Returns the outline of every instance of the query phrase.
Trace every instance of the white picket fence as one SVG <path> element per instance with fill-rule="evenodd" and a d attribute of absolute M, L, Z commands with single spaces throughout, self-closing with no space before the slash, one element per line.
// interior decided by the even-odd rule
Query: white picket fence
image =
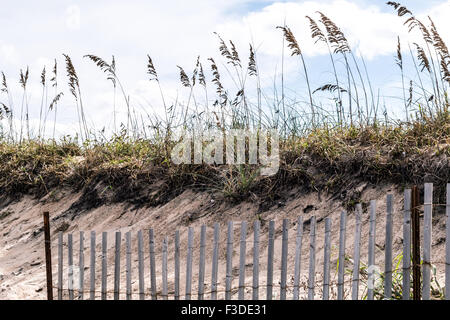
<path fill-rule="evenodd" d="M 73 234 L 67 234 L 67 287 L 64 287 L 64 248 L 62 231 L 58 236 L 58 281 L 57 285 L 58 299 L 85 299 L 89 293 L 89 299 L 96 299 L 96 293 L 100 293 L 101 299 L 107 299 L 109 293 L 113 293 L 114 299 L 119 299 L 122 293 L 130 300 L 135 294 L 132 289 L 132 232 L 125 233 L 125 254 L 126 282 L 125 291 L 121 291 L 120 263 L 122 236 L 121 232 L 115 232 L 114 283 L 112 292 L 107 290 L 107 232 L 102 232 L 101 277 L 101 288 L 96 288 L 96 232 L 90 231 L 90 246 L 89 289 L 85 290 L 84 234 L 81 230 L 78 265 L 74 267 L 73 252 Z M 155 259 L 155 239 L 153 229 L 148 229 L 149 249 L 150 289 L 145 291 L 144 250 L 144 231 L 137 231 L 138 289 L 138 299 L 144 299 L 149 296 L 153 299 L 182 299 L 181 294 L 180 272 L 181 264 L 180 231 L 175 232 L 173 242 L 174 269 L 173 274 L 173 291 L 169 297 L 168 267 L 169 237 L 164 237 L 161 248 L 161 272 L 158 276 L 161 280 L 158 285 Z M 194 248 L 199 249 L 197 299 L 204 299 L 207 294 L 214 300 L 218 295 L 219 243 L 220 225 L 216 223 L 213 228 L 210 290 L 205 293 L 206 225 L 201 226 L 199 246 L 194 246 L 194 228 L 188 228 L 185 268 L 185 282 L 184 299 L 192 299 L 193 265 Z M 260 220 L 253 223 L 253 249 L 251 298 L 272 300 L 274 296 L 274 270 L 274 257 L 275 221 L 269 221 L 268 232 L 266 279 L 264 287 L 260 282 Z M 316 278 L 316 216 L 310 218 L 309 237 L 309 267 L 307 286 L 307 299 L 317 297 L 317 279 L 321 283 L 322 298 L 326 300 L 330 299 L 330 268 L 332 220 L 328 217 L 324 220 L 325 231 L 322 280 Z M 238 299 L 245 299 L 246 279 L 247 221 L 240 222 L 238 278 L 239 285 L 236 289 L 232 287 L 233 273 L 234 223 L 230 221 L 227 229 L 225 271 L 225 299 L 229 301 L 237 290 Z M 430 299 L 432 226 L 433 200 L 433 185 L 427 182 L 424 186 L 424 199 L 422 271 L 422 300 Z M 403 299 L 410 300 L 411 248 L 411 190 L 407 188 L 404 192 L 403 227 L 403 264 L 401 268 L 403 275 Z M 384 286 L 384 296 L 389 299 L 392 295 L 393 251 L 393 197 L 390 193 L 386 199 L 386 206 Z M 358 204 L 354 215 L 355 221 L 354 240 L 352 256 L 353 268 L 349 288 L 351 288 L 351 299 L 356 300 L 362 298 L 359 289 L 361 283 L 360 256 L 362 222 L 362 206 Z M 338 300 L 344 299 L 344 288 L 347 283 L 344 280 L 344 262 L 346 255 L 347 211 L 342 211 L 340 215 L 339 228 L 339 247 L 336 290 Z M 301 215 L 296 222 L 295 247 L 293 273 L 292 299 L 296 300 L 300 298 L 301 261 L 303 234 L 303 223 Z M 284 218 L 282 226 L 281 265 L 281 275 L 279 285 L 279 298 L 283 300 L 287 299 L 288 265 L 289 220 Z M 367 271 L 369 280 L 375 278 L 375 269 L 370 267 L 375 265 L 376 200 L 371 200 L 369 210 L 369 231 Z M 450 241 L 446 241 L 445 278 L 445 298 L 450 301 Z M 450 183 L 446 187 L 446 238 L 450 240 Z M 367 299 L 374 299 L 374 288 L 368 286 Z M 78 269 L 78 288 L 74 288 L 74 268 Z"/>

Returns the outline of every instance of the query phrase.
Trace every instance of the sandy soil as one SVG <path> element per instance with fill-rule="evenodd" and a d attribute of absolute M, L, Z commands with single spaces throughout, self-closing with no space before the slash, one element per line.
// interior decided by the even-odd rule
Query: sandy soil
<path fill-rule="evenodd" d="M 274 298 L 279 298 L 279 288 L 281 257 L 281 228 L 283 218 L 290 218 L 288 257 L 288 300 L 292 297 L 294 269 L 296 222 L 299 215 L 305 220 L 301 262 L 301 296 L 305 298 L 309 261 L 309 218 L 314 215 L 317 219 L 316 240 L 316 298 L 320 300 L 323 262 L 324 217 L 332 217 L 331 275 L 332 282 L 337 280 L 336 269 L 339 238 L 339 215 L 343 209 L 339 201 L 317 193 L 302 194 L 294 187 L 289 193 L 291 200 L 276 205 L 263 212 L 259 212 L 259 206 L 251 200 L 235 205 L 221 201 L 211 193 L 187 191 L 164 205 L 154 208 L 142 208 L 136 209 L 125 203 L 106 205 L 88 211 L 74 212 L 68 209 L 81 195 L 64 190 L 53 193 L 52 198 L 34 199 L 27 196 L 0 209 L 0 299 L 46 299 L 44 245 L 42 226 L 42 211 L 50 211 L 52 235 L 53 286 L 57 286 L 57 230 L 63 227 L 68 228 L 64 232 L 64 288 L 68 288 L 67 245 L 67 235 L 72 232 L 74 243 L 74 288 L 78 286 L 79 231 L 84 231 L 85 288 L 89 287 L 90 231 L 96 231 L 96 287 L 100 290 L 101 248 L 101 233 L 108 230 L 108 292 L 113 289 L 115 231 L 122 231 L 120 299 L 125 299 L 125 232 L 132 231 L 132 276 L 133 298 L 138 299 L 137 262 L 137 230 L 144 230 L 145 256 L 145 291 L 148 299 L 150 289 L 148 228 L 154 228 L 156 245 L 157 291 L 161 294 L 161 247 L 164 236 L 169 236 L 169 298 L 173 298 L 174 282 L 174 232 L 180 229 L 181 251 L 181 296 L 184 297 L 186 265 L 187 230 L 189 226 L 195 229 L 193 268 L 192 297 L 197 299 L 200 226 L 204 223 L 207 227 L 205 298 L 209 299 L 211 273 L 213 226 L 217 221 L 220 225 L 220 248 L 218 299 L 224 298 L 225 278 L 226 231 L 228 221 L 234 221 L 233 292 L 233 299 L 237 299 L 240 221 L 248 221 L 246 261 L 246 298 L 250 298 L 252 290 L 253 221 L 259 217 L 261 221 L 260 265 L 260 297 L 264 299 L 266 291 L 268 220 L 275 219 L 276 229 L 274 266 Z M 376 262 L 382 271 L 384 267 L 384 243 L 386 207 L 386 193 L 394 194 L 394 257 L 402 251 L 402 231 L 403 207 L 402 194 L 395 186 L 387 185 L 375 188 L 363 184 L 359 187 L 362 201 L 367 204 L 370 199 L 378 200 L 376 235 Z M 445 216 L 442 209 L 436 208 L 433 219 L 433 249 L 432 262 L 436 265 L 438 277 L 442 285 L 445 248 Z M 349 211 L 347 221 L 346 255 L 353 256 L 355 219 L 355 213 Z M 368 213 L 365 207 L 362 220 L 361 261 L 367 265 L 368 229 Z M 350 294 L 350 274 L 346 274 L 345 290 L 347 299 Z M 346 269 L 351 270 L 353 264 L 350 259 L 346 264 Z M 330 296 L 335 296 L 337 290 L 333 289 Z M 360 290 L 362 295 L 365 288 L 361 285 Z M 112 291 L 107 298 L 113 298 Z"/>

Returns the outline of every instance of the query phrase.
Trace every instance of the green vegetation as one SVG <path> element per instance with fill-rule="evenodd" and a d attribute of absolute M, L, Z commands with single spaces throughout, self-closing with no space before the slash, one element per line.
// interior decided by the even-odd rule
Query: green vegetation
<path fill-rule="evenodd" d="M 375 275 L 375 278 L 373 291 L 375 300 L 382 300 L 386 299 L 399 300 L 403 300 L 403 272 L 402 267 L 403 259 L 403 255 L 401 253 L 393 259 L 392 281 L 392 296 L 388 298 L 385 297 L 385 271 Z M 443 300 L 445 296 L 444 290 L 441 286 L 436 276 L 436 267 L 432 264 L 432 273 L 430 285 L 431 289 L 431 298 L 434 300 Z M 360 267 L 360 277 L 363 281 L 359 282 L 365 285 L 362 297 L 363 300 L 367 300 L 367 287 L 368 273 L 366 264 L 362 263 Z M 413 300 L 413 291 L 412 293 L 413 284 L 412 271 L 410 274 L 410 299 Z M 352 275 L 352 270 L 346 270 L 346 273 Z M 422 278 L 421 280 L 421 287 L 422 285 Z"/>
<path fill-rule="evenodd" d="M 82 90 L 76 70 L 69 56 L 64 54 L 69 87 L 77 107 L 79 130 L 72 137 L 67 136 L 56 142 L 54 125 L 51 139 L 46 139 L 47 118 L 57 119 L 58 103 L 62 95 L 57 84 L 58 66 L 55 60 L 51 79 L 47 81 L 45 67 L 41 75 L 42 99 L 38 129 L 34 132 L 30 127 L 26 94 L 29 71 L 20 72 L 20 81 L 23 91 L 20 108 L 13 103 L 6 76 L 2 73 L 2 98 L 0 117 L 5 117 L 0 133 L 0 191 L 2 195 L 16 197 L 28 192 L 42 197 L 56 187 L 65 186 L 90 193 L 100 188 L 94 196 L 99 199 L 111 189 L 114 194 L 113 201 L 133 200 L 150 205 L 160 204 L 188 188 L 219 191 L 228 199 L 241 200 L 253 194 L 263 201 L 271 201 L 284 196 L 282 191 L 291 185 L 300 185 L 306 190 L 337 192 L 343 187 L 349 190 L 362 180 L 374 183 L 388 181 L 403 185 L 422 182 L 426 179 L 442 186 L 450 179 L 450 114 L 448 98 L 450 55 L 432 20 L 427 27 L 406 8 L 395 2 L 388 2 L 412 33 L 418 32 L 421 36 L 414 45 L 415 53 L 410 49 L 414 77 L 408 78 L 399 38 L 395 60 L 400 70 L 404 120 L 393 120 L 372 87 L 364 60 L 354 53 L 341 29 L 323 13 L 318 13 L 318 18 L 307 17 L 312 37 L 318 45 L 327 46 L 333 70 L 331 80 L 314 90 L 308 76 L 308 65 L 298 41 L 288 26 L 278 26 L 293 57 L 301 59 L 301 73 L 305 76 L 307 91 L 304 101 L 289 97 L 283 81 L 272 99 L 262 89 L 256 53 L 252 44 L 246 64 L 231 41 L 227 42 L 218 35 L 222 65 L 209 57 L 214 93 L 209 92 L 203 65 L 198 57 L 191 77 L 179 66 L 181 84 L 189 90 L 189 96 L 184 104 L 180 99 L 170 103 L 164 95 L 156 69 L 149 55 L 146 63 L 149 80 L 158 84 L 165 112 L 162 117 L 150 111 L 146 116 L 138 115 L 118 77 L 115 58 L 109 63 L 95 55 L 85 55 L 86 59 L 94 62 L 120 92 L 127 109 L 127 121 L 117 128 L 115 97 L 112 109 L 114 116 L 113 134 L 111 138 L 88 127 L 85 114 L 89 111 L 82 99 Z M 257 165 L 174 165 L 170 158 L 173 136 L 182 130 L 192 133 L 215 129 L 225 132 L 234 128 L 245 128 L 254 130 L 277 129 L 280 135 L 280 169 L 275 176 L 259 177 Z M 342 200 L 351 207 L 359 200 L 350 191 Z M 235 85 L 225 89 L 219 66 Z M 44 97 L 48 88 L 53 88 L 54 96 L 47 108 Z M 330 95 L 326 106 L 316 95 L 321 92 Z M 200 95 L 205 98 L 202 105 Z"/>

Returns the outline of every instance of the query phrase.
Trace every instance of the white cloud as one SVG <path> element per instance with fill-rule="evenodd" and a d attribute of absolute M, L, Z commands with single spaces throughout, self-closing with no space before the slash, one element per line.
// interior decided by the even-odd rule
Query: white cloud
<path fill-rule="evenodd" d="M 284 21 L 292 30 L 306 56 L 314 56 L 318 54 L 327 54 L 327 49 L 322 45 L 315 45 L 310 35 L 309 23 L 305 18 L 306 14 L 317 20 L 318 16 L 317 11 L 322 12 L 334 21 L 344 32 L 352 47 L 357 46 L 359 50 L 366 58 L 371 59 L 377 56 L 390 54 L 395 51 L 396 35 L 407 36 L 401 20 L 394 14 L 383 12 L 376 6 L 362 7 L 348 0 L 337 0 L 330 2 L 314 2 L 310 1 L 300 2 L 275 3 L 259 11 L 250 13 L 241 19 L 227 22 L 218 26 L 221 32 L 231 38 L 239 37 L 243 42 L 248 42 L 250 30 L 256 43 L 261 44 L 260 52 L 273 56 L 279 56 L 281 49 L 280 30 L 275 30 L 275 26 L 282 25 Z"/>
<path fill-rule="evenodd" d="M 78 30 L 80 29 L 81 19 L 80 9 L 78 5 L 70 5 L 66 10 L 66 25 L 69 30 Z"/>

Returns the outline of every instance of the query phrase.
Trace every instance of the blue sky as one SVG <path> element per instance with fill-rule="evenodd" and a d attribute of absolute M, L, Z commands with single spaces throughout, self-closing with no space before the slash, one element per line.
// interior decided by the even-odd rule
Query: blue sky
<path fill-rule="evenodd" d="M 97 129 L 111 125 L 113 93 L 111 85 L 100 70 L 82 55 L 95 54 L 108 60 L 114 55 L 117 61 L 118 74 L 138 112 L 162 112 L 158 86 L 148 81 L 146 73 L 146 55 L 150 54 L 158 71 L 165 96 L 169 101 L 177 98 L 182 103 L 187 99 L 188 93 L 179 83 L 177 64 L 183 66 L 189 74 L 194 67 L 196 58 L 200 55 L 205 69 L 209 70 L 207 57 L 215 57 L 223 71 L 225 64 L 220 58 L 217 39 L 212 32 L 217 31 L 225 39 L 233 40 L 245 62 L 248 55 L 248 43 L 253 42 L 257 50 L 262 84 L 270 96 L 274 82 L 280 79 L 282 44 L 281 31 L 274 28 L 285 21 L 291 27 L 304 52 L 314 88 L 332 80 L 326 49 L 313 44 L 309 36 L 309 27 L 304 15 L 316 16 L 315 11 L 323 11 L 342 28 L 357 54 L 365 58 L 375 92 L 379 90 L 394 114 L 401 116 L 397 100 L 388 97 L 400 95 L 400 76 L 394 61 L 397 34 L 401 36 L 404 49 L 409 42 L 418 41 L 408 34 L 401 21 L 383 1 L 352 0 L 286 1 L 231 0 L 227 1 L 196 0 L 138 1 L 71 1 L 59 0 L 31 1 L 18 0 L 4 3 L 0 16 L 3 32 L 0 38 L 0 70 L 4 72 L 13 91 L 13 102 L 16 109 L 20 107 L 21 93 L 18 81 L 20 69 L 31 68 L 28 95 L 31 122 L 38 120 L 41 100 L 40 73 L 44 66 L 51 71 L 54 58 L 58 60 L 60 71 L 59 77 L 60 89 L 65 94 L 59 105 L 60 114 L 57 120 L 57 131 L 60 135 L 70 133 L 78 127 L 75 104 L 67 89 L 62 53 L 70 54 L 78 73 L 88 120 Z M 445 40 L 450 41 L 450 20 L 450 0 L 410 0 L 401 2 L 421 18 L 431 14 Z M 305 96 L 304 78 L 298 58 L 289 57 L 285 48 L 285 79 L 293 98 L 300 100 Z M 125 119 L 125 109 L 122 99 L 117 95 L 118 119 Z M 224 81 L 233 92 L 233 82 L 224 74 Z M 48 104 L 55 92 L 48 90 Z M 6 102 L 7 97 L 1 93 L 0 102 Z M 50 115 L 48 127 L 53 126 Z M 212 86 L 210 98 L 214 99 Z"/>

